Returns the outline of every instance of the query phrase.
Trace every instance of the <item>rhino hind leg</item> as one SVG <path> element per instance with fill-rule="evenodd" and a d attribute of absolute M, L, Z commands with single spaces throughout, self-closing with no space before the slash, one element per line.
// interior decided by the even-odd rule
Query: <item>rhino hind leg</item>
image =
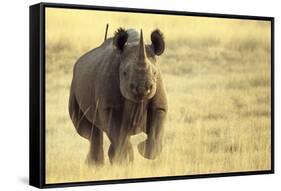
<path fill-rule="evenodd" d="M 74 94 L 72 93 L 70 93 L 69 102 L 69 113 L 72 121 L 75 127 L 75 128 L 79 135 L 89 140 L 90 139 L 92 123 L 91 124 L 83 114 L 82 110 L 80 109 Z"/>
<path fill-rule="evenodd" d="M 90 148 L 87 159 L 89 165 L 90 164 L 96 165 L 100 165 L 104 164 L 104 159 L 103 142 L 103 132 L 99 129 L 93 125 L 91 134 L 90 139 Z"/>
<path fill-rule="evenodd" d="M 88 155 L 87 162 L 90 164 L 103 164 L 104 160 L 103 145 L 103 132 L 92 124 L 85 116 L 79 107 L 79 106 L 73 93 L 70 94 L 69 103 L 69 113 L 76 130 L 80 136 L 84 137 L 90 141 L 90 150 Z"/>

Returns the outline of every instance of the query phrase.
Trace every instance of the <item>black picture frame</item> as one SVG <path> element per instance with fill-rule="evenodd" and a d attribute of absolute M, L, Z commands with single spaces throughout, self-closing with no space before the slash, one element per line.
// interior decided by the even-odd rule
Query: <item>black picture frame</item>
<path fill-rule="evenodd" d="M 41 188 L 93 185 L 105 184 L 126 183 L 154 181 L 201 178 L 217 177 L 236 176 L 248 175 L 269 174 L 274 173 L 274 17 L 251 16 L 245 15 L 235 15 L 225 14 L 205 13 L 174 11 L 164 10 L 142 9 L 125 8 L 115 7 L 109 7 L 86 5 L 63 4 L 53 3 L 41 3 L 30 6 L 29 13 L 30 11 L 30 65 L 30 95 L 29 99 L 30 105 L 30 109 L 29 150 L 29 184 L 36 187 Z M 217 173 L 211 174 L 204 174 L 192 175 L 176 176 L 156 177 L 132 179 L 111 180 L 76 182 L 71 182 L 51 184 L 46 184 L 45 179 L 45 107 L 45 9 L 50 7 L 53 8 L 76 9 L 92 10 L 115 11 L 123 12 L 146 13 L 161 14 L 178 15 L 204 17 L 245 19 L 250 20 L 262 20 L 271 22 L 271 169 L 269 170 L 242 172 Z"/>

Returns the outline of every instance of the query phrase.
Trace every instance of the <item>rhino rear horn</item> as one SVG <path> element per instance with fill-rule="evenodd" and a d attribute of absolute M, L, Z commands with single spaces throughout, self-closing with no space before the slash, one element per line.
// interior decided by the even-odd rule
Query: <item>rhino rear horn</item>
<path fill-rule="evenodd" d="M 164 37 L 162 33 L 159 29 L 154 30 L 151 34 L 151 36 L 152 48 L 155 54 L 159 56 L 160 55 L 164 52 L 165 48 L 165 44 Z"/>
<path fill-rule="evenodd" d="M 115 34 L 113 39 L 113 43 L 116 48 L 120 51 L 123 51 L 125 43 L 126 43 L 128 38 L 128 33 L 124 30 L 126 29 L 120 28 L 115 32 Z"/>

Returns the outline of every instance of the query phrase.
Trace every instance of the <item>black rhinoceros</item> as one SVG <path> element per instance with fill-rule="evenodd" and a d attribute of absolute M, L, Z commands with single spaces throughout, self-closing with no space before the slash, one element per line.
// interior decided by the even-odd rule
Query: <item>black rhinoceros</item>
<path fill-rule="evenodd" d="M 126 30 L 119 28 L 113 37 L 106 40 L 98 47 L 88 52 L 78 59 L 74 67 L 72 84 L 71 85 L 69 101 L 69 113 L 78 134 L 90 141 L 90 150 L 88 156 L 88 161 L 95 164 L 101 164 L 104 162 L 103 141 L 103 132 L 106 133 L 111 143 L 108 151 L 108 155 L 111 163 L 120 163 L 133 160 L 133 150 L 130 140 L 130 136 L 143 132 L 147 134 L 147 139 L 143 142 L 139 143 L 138 148 L 140 154 L 144 157 L 150 159 L 154 159 L 162 151 L 163 128 L 167 110 L 167 99 L 161 73 L 157 59 L 164 51 L 165 45 L 162 33 L 158 29 L 151 32 L 151 44 L 146 45 L 143 38 L 142 29 L 140 33 L 133 29 Z"/>

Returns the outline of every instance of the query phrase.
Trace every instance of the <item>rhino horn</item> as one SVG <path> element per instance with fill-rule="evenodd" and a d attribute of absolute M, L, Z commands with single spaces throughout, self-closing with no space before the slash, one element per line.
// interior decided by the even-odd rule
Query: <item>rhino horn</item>
<path fill-rule="evenodd" d="M 142 67 L 146 67 L 146 57 L 145 44 L 143 38 L 143 34 L 141 29 L 140 38 L 139 44 L 138 55 L 138 65 Z"/>

